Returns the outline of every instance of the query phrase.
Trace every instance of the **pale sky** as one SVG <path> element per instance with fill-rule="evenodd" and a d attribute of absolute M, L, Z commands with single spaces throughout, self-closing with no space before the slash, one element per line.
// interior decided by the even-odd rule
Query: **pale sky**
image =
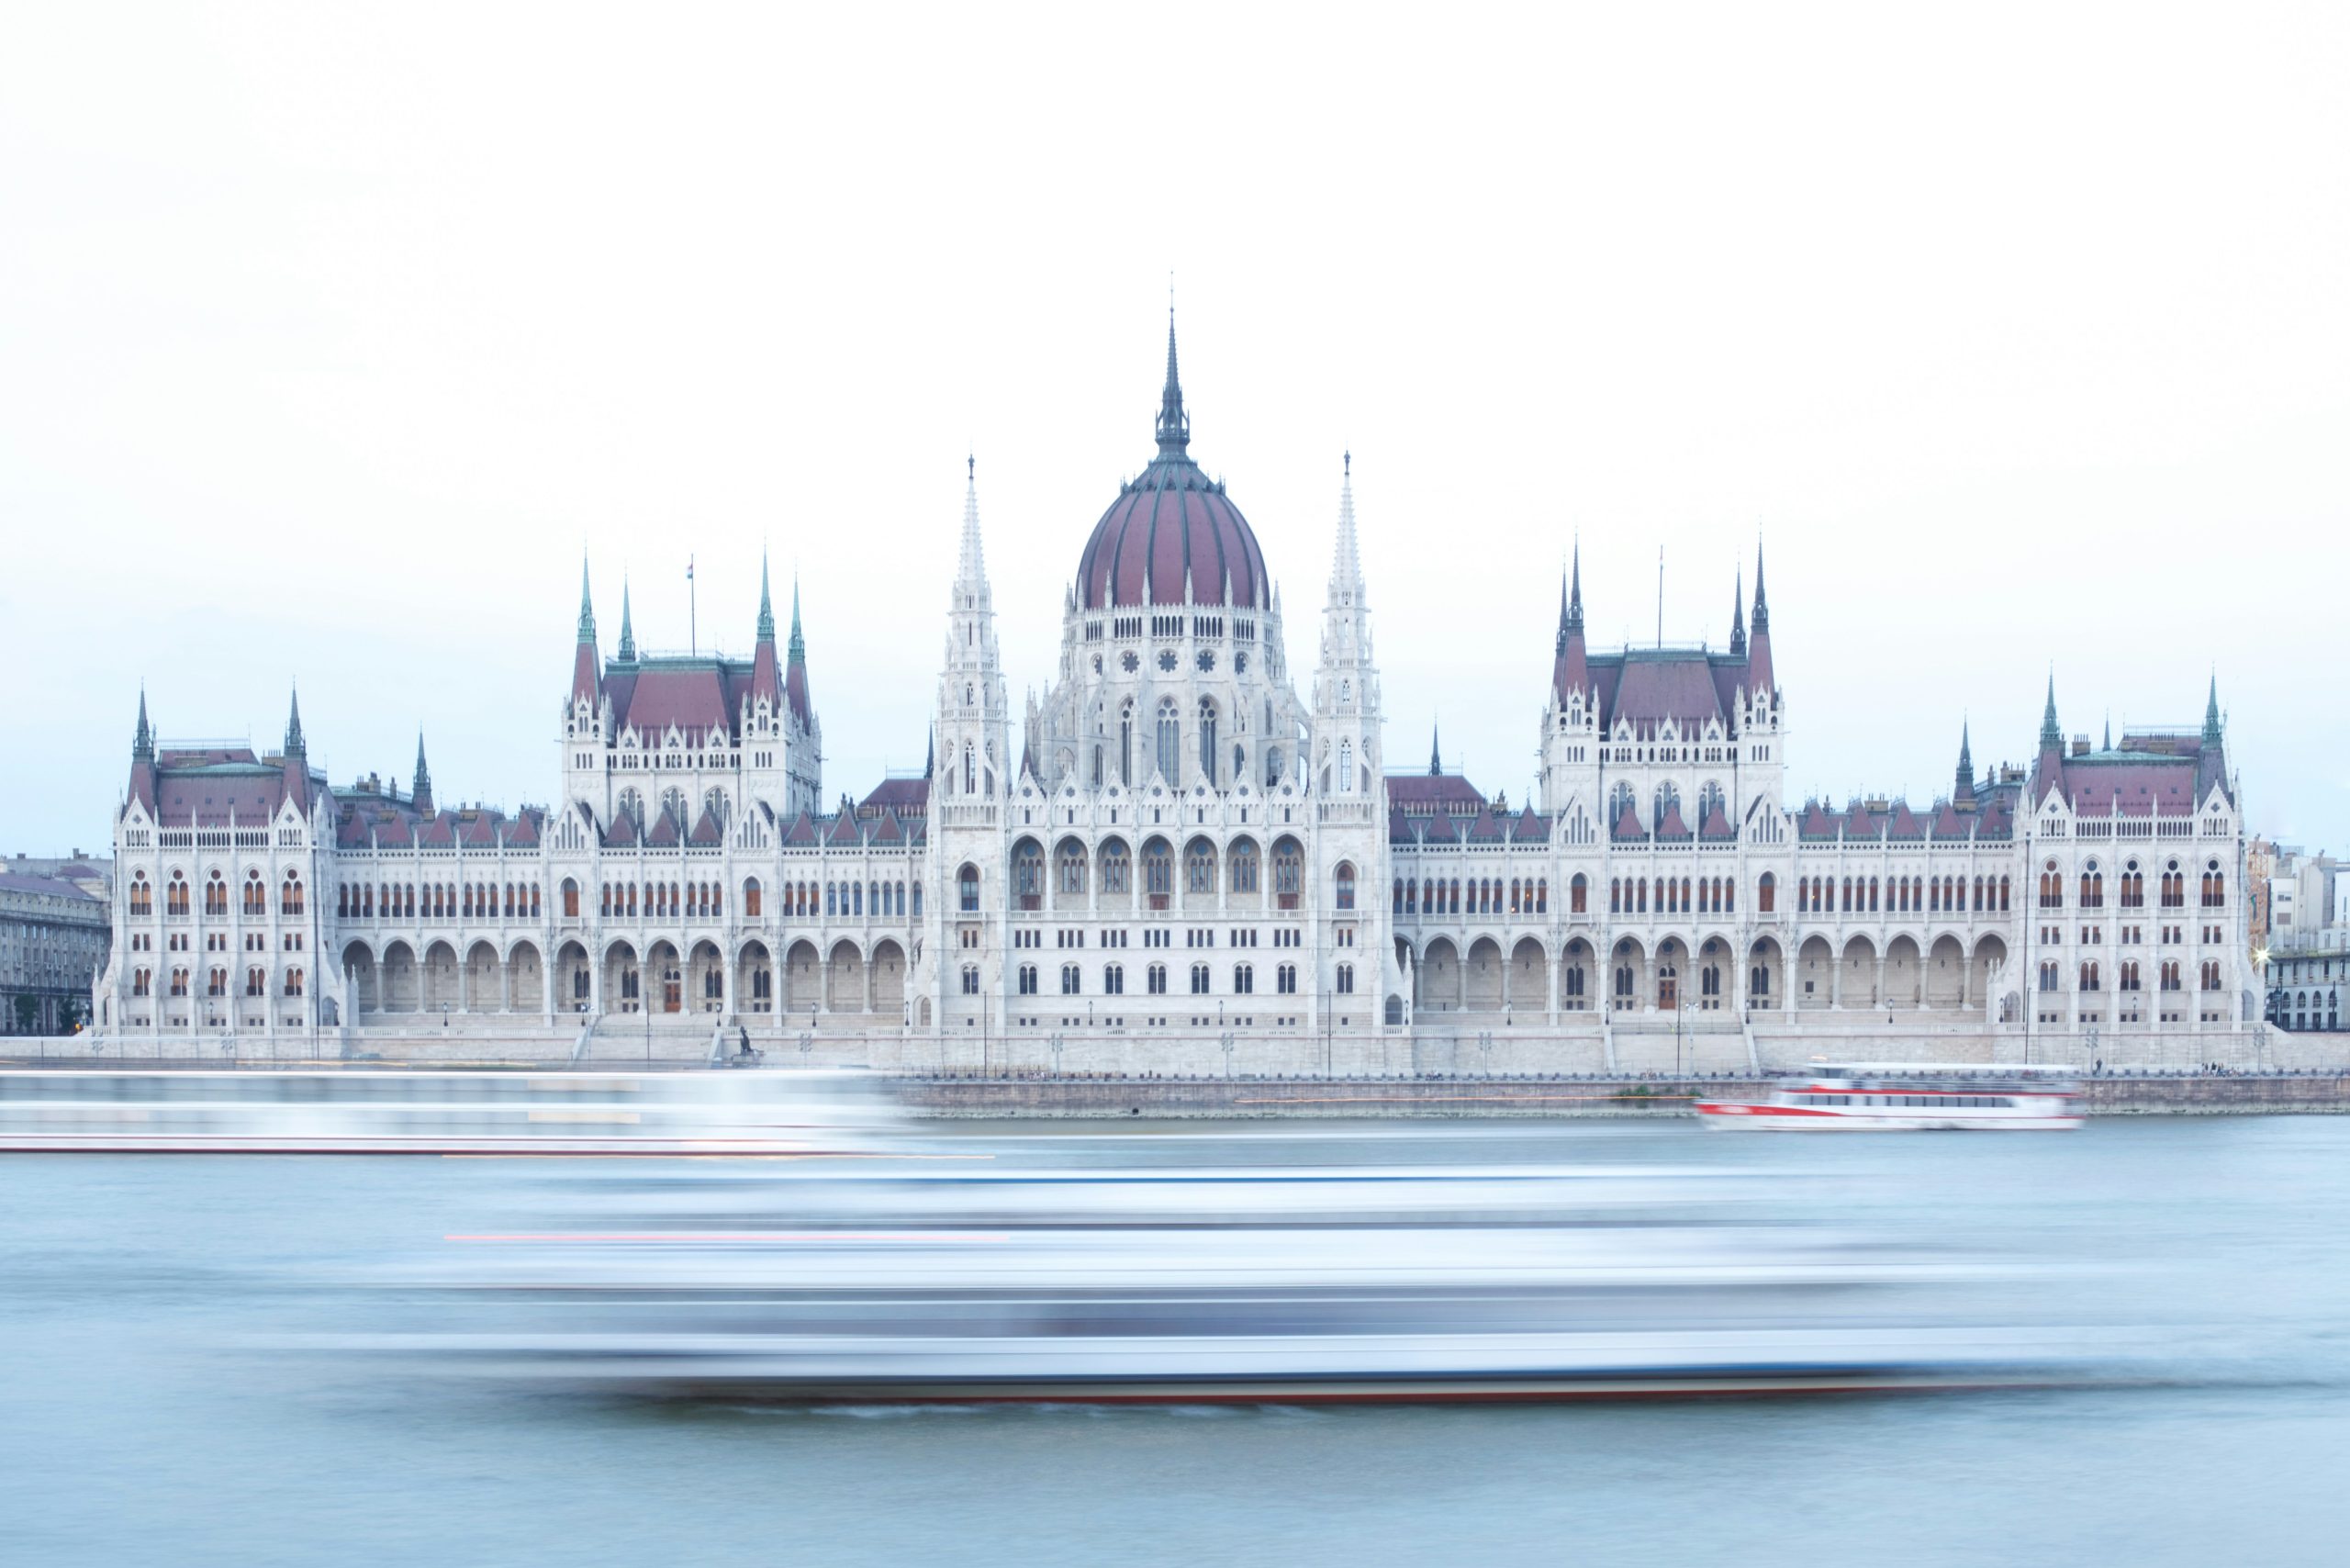
<path fill-rule="evenodd" d="M 2342 7 L 1300 8 L 1186 6 L 1028 12 L 1008 7 L 11 7 L 0 32 L 0 610 L 18 674 L 0 688 L 0 852 L 103 847 L 122 785 L 140 682 L 165 737 L 240 736 L 274 747 L 297 679 L 312 754 L 335 778 L 409 767 L 421 726 L 442 800 L 547 801 L 585 548 L 609 654 L 627 573 L 643 646 L 687 645 L 686 558 L 699 560 L 700 644 L 749 651 L 762 544 L 801 589 L 830 798 L 921 762 L 968 453 L 975 453 L 1002 643 L 1014 694 L 1052 676 L 1063 593 L 1093 522 L 1150 453 L 1173 273 L 1196 457 L 1227 480 L 1284 591 L 1292 675 L 1306 685 L 1349 446 L 1394 767 L 1423 766 L 1438 716 L 1448 762 L 1523 800 L 1550 671 L 1561 559 L 1578 533 L 1595 644 L 1657 636 L 1660 545 L 1667 641 L 1726 640 L 1734 576 L 1764 537 L 1793 795 L 1946 791 L 1964 717 L 1979 763 L 2028 759 L 2051 666 L 2065 730 L 2197 721 L 2215 667 L 2254 830 L 2350 850 L 2340 613 L 2350 519 L 2350 14 Z"/>

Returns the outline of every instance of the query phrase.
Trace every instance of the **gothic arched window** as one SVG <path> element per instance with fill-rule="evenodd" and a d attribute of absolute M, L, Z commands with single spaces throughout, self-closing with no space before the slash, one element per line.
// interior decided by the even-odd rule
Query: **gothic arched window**
<path fill-rule="evenodd" d="M 1158 707 L 1157 725 L 1156 761 L 1157 770 L 1171 787 L 1180 783 L 1180 718 L 1174 698 L 1163 698 Z"/>

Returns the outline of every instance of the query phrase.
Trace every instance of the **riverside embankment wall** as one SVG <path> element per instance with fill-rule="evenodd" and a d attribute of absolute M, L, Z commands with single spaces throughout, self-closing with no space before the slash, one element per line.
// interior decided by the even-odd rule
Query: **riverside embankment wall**
<path fill-rule="evenodd" d="M 906 1080 L 905 1101 L 923 1114 L 942 1117 L 1213 1118 L 1678 1116 L 1699 1099 L 1753 1097 L 1765 1086 L 1753 1078 L 1343 1080 L 1071 1080 L 920 1078 Z M 2350 1074 L 2249 1076 L 2188 1074 L 2176 1076 L 2091 1078 L 2083 1081 L 2084 1104 L 2094 1114 L 2340 1114 L 2350 1111 Z"/>

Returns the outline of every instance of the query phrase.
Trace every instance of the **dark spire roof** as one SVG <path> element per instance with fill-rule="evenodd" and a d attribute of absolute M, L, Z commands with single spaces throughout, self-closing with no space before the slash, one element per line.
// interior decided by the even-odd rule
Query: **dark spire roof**
<path fill-rule="evenodd" d="M 614 659 L 615 663 L 632 664 L 636 662 L 637 656 L 632 630 L 629 587 L 624 576 L 622 617 L 619 645 Z"/>
<path fill-rule="evenodd" d="M 1741 568 L 1735 582 L 1733 599 L 1733 623 L 1729 645 L 1732 656 L 1744 656 L 1747 651 L 1747 636 L 1745 627 Z"/>
<path fill-rule="evenodd" d="M 149 720 L 142 684 L 140 694 L 138 720 L 134 736 L 134 760 L 151 760 L 154 750 L 154 737 Z"/>
<path fill-rule="evenodd" d="M 767 554 L 763 547 L 761 573 L 761 595 L 756 633 L 759 642 L 772 642 L 775 634 L 775 626 L 770 599 Z"/>
<path fill-rule="evenodd" d="M 2105 717 L 2100 750 L 2109 752 L 2112 748 L 2109 711 Z"/>
<path fill-rule="evenodd" d="M 1963 721 L 1962 733 L 1962 745 L 1955 771 L 1956 795 L 1961 798 L 1971 797 L 1975 789 L 1974 768 L 1971 757 L 1971 736 L 1969 724 Z"/>
<path fill-rule="evenodd" d="M 1573 545 L 1570 579 L 1562 588 L 1561 609 L 1558 640 L 1558 651 L 1563 653 L 1569 634 L 1583 630 L 1583 614 L 1580 588 L 1580 549 L 1578 538 Z"/>
<path fill-rule="evenodd" d="M 801 625 L 799 585 L 795 575 L 792 598 L 791 622 L 789 641 L 789 659 L 791 664 L 804 664 L 804 643 Z"/>
<path fill-rule="evenodd" d="M 306 745 L 298 709 L 298 688 L 292 693 L 289 708 L 289 719 L 283 749 L 288 757 L 305 755 Z"/>
<path fill-rule="evenodd" d="M 432 787 L 426 757 L 424 737 L 420 730 L 412 791 L 415 803 L 420 812 L 430 812 L 432 809 Z"/>
<path fill-rule="evenodd" d="M 1752 625 L 1755 634 L 1766 634 L 1768 631 L 1768 612 L 1764 577 L 1763 552 L 1762 544 L 1758 539 L 1757 554 L 1757 588 L 1753 601 Z"/>
<path fill-rule="evenodd" d="M 2054 697 L 2052 669 L 2049 677 L 2040 741 L 2042 751 L 2053 748 L 2061 752 L 2063 742 Z"/>
<path fill-rule="evenodd" d="M 2216 672 L 2211 678 L 2202 730 L 2202 740 L 2208 745 L 2219 745 L 2222 737 L 2222 728 L 2216 691 Z"/>
<path fill-rule="evenodd" d="M 934 729 L 930 734 L 927 741 L 923 778 L 929 779 L 934 777 L 934 765 L 935 737 Z"/>
<path fill-rule="evenodd" d="M 588 562 L 583 553 L 581 601 L 577 630 L 578 643 L 593 645 L 597 637 L 589 583 Z"/>
<path fill-rule="evenodd" d="M 1156 428 L 1159 457 L 1164 460 L 1187 460 L 1189 424 L 1180 385 L 1173 307 L 1170 302 L 1166 378 L 1162 395 L 1162 404 Z"/>
<path fill-rule="evenodd" d="M 1440 754 L 1440 741 L 1438 726 L 1432 722 L 1431 753 L 1429 773 L 1431 777 L 1439 776 L 1443 771 Z"/>

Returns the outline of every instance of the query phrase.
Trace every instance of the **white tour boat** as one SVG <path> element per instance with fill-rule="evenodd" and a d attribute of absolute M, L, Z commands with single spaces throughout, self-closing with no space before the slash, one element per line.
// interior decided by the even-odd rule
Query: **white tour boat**
<path fill-rule="evenodd" d="M 1567 1168 L 909 1171 L 882 1161 L 605 1177 L 572 1184 L 577 1201 L 447 1239 L 434 1255 L 368 1277 L 386 1294 L 380 1308 L 338 1311 L 345 1327 L 317 1343 L 388 1359 L 393 1365 L 576 1392 L 820 1403 L 1485 1401 L 2042 1385 L 2095 1376 L 2114 1353 L 2109 1332 L 2089 1326 L 2016 1320 L 2013 1267 L 1811 1227 L 1744 1223 L 1684 1177 Z"/>
<path fill-rule="evenodd" d="M 2078 1129 L 2084 1123 L 2071 1069 L 2011 1065 L 1822 1064 L 1779 1081 L 1765 1101 L 1702 1101 L 1694 1107 L 1705 1126 L 1738 1130 L 1830 1132 L 1840 1131 L 1945 1130 L 2053 1131 Z"/>
<path fill-rule="evenodd" d="M 770 1156 L 862 1152 L 901 1119 L 870 1074 L 793 1070 L 716 1072 L 610 1072 L 350 1070 L 73 1070 L 0 1071 L 0 1151 L 493 1155 Z"/>

